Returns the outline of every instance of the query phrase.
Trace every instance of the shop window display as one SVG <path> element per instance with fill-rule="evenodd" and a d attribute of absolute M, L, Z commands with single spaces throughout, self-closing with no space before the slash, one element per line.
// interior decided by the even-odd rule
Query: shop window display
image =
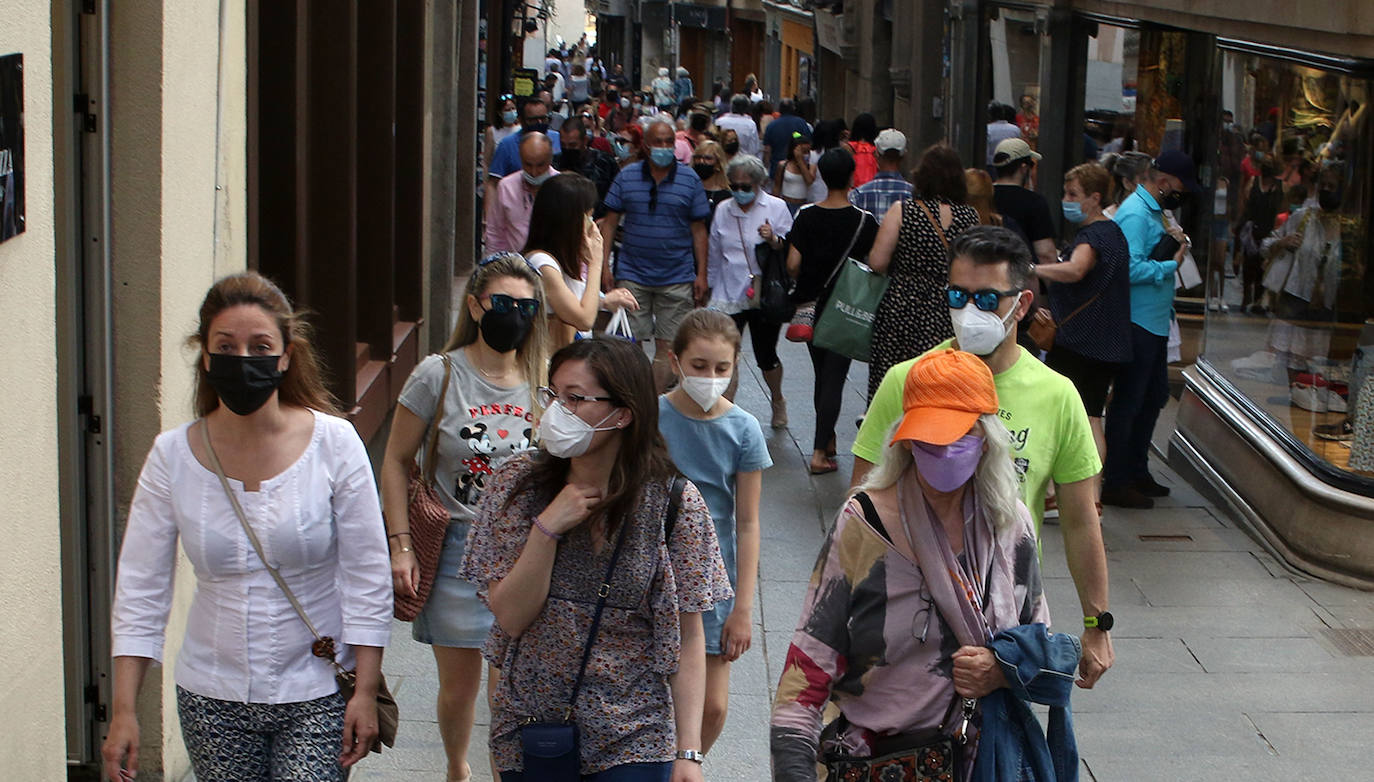
<path fill-rule="evenodd" d="M 1277 427 L 1293 445 L 1338 469 L 1374 479 L 1374 384 L 1366 383 L 1374 353 L 1374 276 L 1367 274 L 1371 196 L 1370 156 L 1374 146 L 1369 117 L 1370 80 L 1250 54 L 1223 51 L 1221 97 L 1227 123 L 1219 137 L 1216 164 L 1218 186 L 1227 188 L 1215 207 L 1226 230 L 1212 238 L 1224 255 L 1230 276 L 1208 280 L 1208 295 L 1224 305 L 1206 313 L 1204 361 Z"/>
<path fill-rule="evenodd" d="M 1039 122 L 1040 68 L 1043 39 L 1037 30 L 1035 12 L 995 7 L 988 22 L 992 102 L 1003 114 L 989 117 L 988 162 L 998 141 L 1010 136 L 1022 137 L 1034 149 L 1038 148 L 1040 128 Z M 1002 131 L 990 125 L 1004 121 L 1014 128 Z M 994 114 L 990 105 L 990 115 Z"/>

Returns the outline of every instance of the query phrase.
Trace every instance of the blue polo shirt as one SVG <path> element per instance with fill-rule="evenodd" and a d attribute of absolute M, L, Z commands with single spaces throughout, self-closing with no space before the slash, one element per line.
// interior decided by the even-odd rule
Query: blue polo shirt
<path fill-rule="evenodd" d="M 488 175 L 498 179 L 521 169 L 521 162 L 519 154 L 519 145 L 525 131 L 521 131 L 510 135 L 500 141 L 493 155 Z M 561 153 L 560 133 L 555 130 L 549 130 L 546 134 L 550 139 L 552 146 L 552 150 L 555 155 Z"/>
<path fill-rule="evenodd" d="M 1130 305 L 1132 322 L 1154 335 L 1168 337 L 1175 287 L 1174 274 L 1178 264 L 1173 260 L 1159 261 L 1150 259 L 1151 252 L 1166 234 L 1161 206 L 1142 184 L 1118 208 L 1114 218 L 1126 238 L 1129 250 Z"/>
<path fill-rule="evenodd" d="M 645 286 L 661 286 L 693 282 L 697 275 L 691 223 L 705 220 L 710 214 L 710 205 L 700 179 L 689 167 L 677 162 L 660 184 L 654 182 L 649 161 L 621 169 L 604 199 L 606 209 L 622 214 L 623 239 L 615 270 L 616 280 L 626 280 Z"/>

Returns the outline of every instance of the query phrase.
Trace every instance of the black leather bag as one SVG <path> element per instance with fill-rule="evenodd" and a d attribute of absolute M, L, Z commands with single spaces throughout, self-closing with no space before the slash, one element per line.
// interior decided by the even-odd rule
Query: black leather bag
<path fill-rule="evenodd" d="M 602 615 L 611 590 L 610 583 L 620 556 L 629 522 L 622 521 L 602 585 L 598 592 L 598 599 L 573 688 L 561 720 L 541 721 L 531 718 L 524 721 L 520 728 L 523 771 L 524 778 L 544 782 L 577 782 L 581 781 L 580 730 L 571 716 L 599 630 Z M 678 477 L 672 481 L 664 526 L 665 539 L 670 538 L 685 486 L 685 479 Z"/>
<path fill-rule="evenodd" d="M 795 314 L 796 308 L 791 299 L 791 281 L 786 272 L 786 244 L 781 250 L 774 250 L 767 242 L 755 245 L 756 260 L 761 271 L 761 279 L 755 279 L 758 285 L 759 308 L 765 320 L 771 323 L 782 325 L 788 324 Z"/>

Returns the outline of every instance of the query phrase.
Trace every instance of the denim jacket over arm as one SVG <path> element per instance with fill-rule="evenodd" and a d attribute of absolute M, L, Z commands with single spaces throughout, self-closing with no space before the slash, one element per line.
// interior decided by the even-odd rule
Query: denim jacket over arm
<path fill-rule="evenodd" d="M 1009 685 L 981 699 L 982 723 L 976 762 L 970 782 L 1005 782 L 1011 780 L 1030 780 L 1034 782 L 1078 782 L 1078 754 L 1073 733 L 1070 699 L 1077 665 L 1081 655 L 1081 646 L 1078 637 L 1062 633 L 1050 633 L 1045 625 L 1037 623 L 1018 626 L 997 633 L 990 645 Z M 1027 701 L 1049 706 L 1049 729 L 1045 736 Z"/>

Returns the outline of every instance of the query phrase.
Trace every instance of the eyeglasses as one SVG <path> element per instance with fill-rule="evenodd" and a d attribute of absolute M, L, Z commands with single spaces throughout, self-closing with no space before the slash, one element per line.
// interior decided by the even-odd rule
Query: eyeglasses
<path fill-rule="evenodd" d="M 613 398 L 606 396 L 586 396 L 568 392 L 560 394 L 546 385 L 537 389 L 537 399 L 542 409 L 548 409 L 556 401 L 571 412 L 575 413 L 579 405 L 584 402 L 614 402 Z"/>
<path fill-rule="evenodd" d="M 958 286 L 948 285 L 946 289 L 946 297 L 948 306 L 953 309 L 963 309 L 971 299 L 977 309 L 987 312 L 995 312 L 998 308 L 1001 298 L 1018 295 L 1021 291 L 1014 289 L 1002 291 L 994 289 L 983 289 L 975 291 L 970 291 Z"/>
<path fill-rule="evenodd" d="M 918 639 L 922 645 L 926 643 L 930 626 L 933 603 L 933 596 L 926 596 L 924 600 L 924 604 L 922 608 L 917 610 L 913 616 L 912 631 L 913 637 Z M 918 624 L 922 625 L 921 633 L 917 634 L 916 629 Z M 921 619 L 924 614 L 924 620 Z"/>
<path fill-rule="evenodd" d="M 751 191 L 755 188 L 752 183 L 730 183 L 729 188 L 735 192 L 747 192 Z"/>
<path fill-rule="evenodd" d="M 490 301 L 490 311 L 500 314 L 506 314 L 518 308 L 521 313 L 530 318 L 535 317 L 539 311 L 539 301 L 532 298 L 516 298 L 506 294 L 491 293 L 482 297 Z"/>

